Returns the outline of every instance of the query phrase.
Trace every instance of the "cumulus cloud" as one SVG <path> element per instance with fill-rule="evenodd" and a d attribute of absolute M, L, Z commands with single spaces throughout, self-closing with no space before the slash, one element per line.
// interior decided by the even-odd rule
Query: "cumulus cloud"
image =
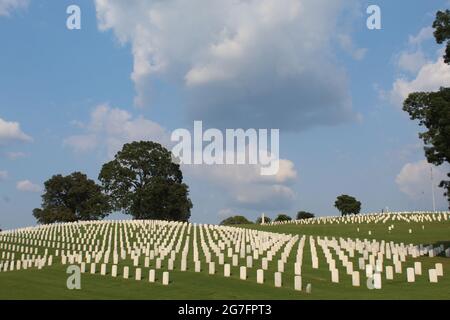
<path fill-rule="evenodd" d="M 0 118 L 0 145 L 2 145 L 6 144 L 10 142 L 19 141 L 23 141 L 27 142 L 32 141 L 32 138 L 23 132 L 20 128 L 20 124 L 17 122 L 9 122 Z"/>
<path fill-rule="evenodd" d="M 261 169 L 263 165 L 238 164 L 220 165 L 182 165 L 183 174 L 188 180 L 208 185 L 210 189 L 221 192 L 225 199 L 229 199 L 228 205 L 233 208 L 241 209 L 243 208 L 257 210 L 261 209 L 268 210 L 287 209 L 293 204 L 295 194 L 290 186 L 297 178 L 297 172 L 292 161 L 285 159 L 280 159 L 277 173 L 273 175 L 261 175 Z M 80 134 L 71 136 L 63 140 L 65 145 L 70 147 L 76 152 L 87 152 L 98 151 L 111 158 L 121 148 L 124 143 L 140 140 L 150 140 L 160 142 L 169 149 L 173 145 L 166 130 L 158 124 L 143 117 L 134 117 L 127 111 L 105 105 L 101 105 L 94 108 L 87 123 L 77 121 L 75 126 L 84 132 Z M 271 158 L 270 152 L 266 151 L 267 157 Z"/>
<path fill-rule="evenodd" d="M 422 50 L 418 50 L 420 51 L 411 52 L 407 52 L 407 51 L 400 53 L 399 57 L 398 58 L 398 67 L 402 70 L 410 73 L 413 74 L 417 73 L 425 64 L 430 63 L 431 63 L 426 57 Z"/>
<path fill-rule="evenodd" d="M 11 12 L 18 9 L 22 9 L 27 7 L 29 3 L 29 0 L 0 0 L 0 16 L 8 16 L 12 13 Z"/>
<path fill-rule="evenodd" d="M 400 191 L 408 196 L 412 199 L 417 201 L 426 199 L 427 200 L 431 198 L 431 166 L 425 159 L 417 162 L 408 163 L 403 166 L 395 181 L 398 186 Z M 447 180 L 446 172 L 448 172 L 448 168 L 432 166 L 433 170 L 433 176 L 436 198 L 440 204 L 445 205 L 445 200 L 441 193 L 443 193 L 442 189 L 438 188 L 440 181 Z"/>
<path fill-rule="evenodd" d="M 399 53 L 396 58 L 396 64 L 401 73 L 394 82 L 391 89 L 386 96 L 394 106 L 402 106 L 403 102 L 410 93 L 418 91 L 434 91 L 438 89 L 442 86 L 450 86 L 450 66 L 444 63 L 442 56 L 444 51 L 439 50 L 436 59 L 429 59 L 422 48 L 423 43 L 433 38 L 433 28 L 429 27 L 424 27 L 415 35 L 410 35 L 409 38 L 407 48 Z"/>
<path fill-rule="evenodd" d="M 107 105 L 98 105 L 91 113 L 89 122 L 86 124 L 78 123 L 78 125 L 84 132 L 81 134 L 70 136 L 64 140 L 64 144 L 70 147 L 76 152 L 90 152 L 95 150 L 104 151 L 110 159 L 122 148 L 123 144 L 134 141 L 145 140 L 150 140 L 164 144 L 169 142 L 168 134 L 159 124 L 141 116 L 135 117 L 127 111 L 119 108 L 113 108 Z"/>
<path fill-rule="evenodd" d="M 410 35 L 409 38 L 408 43 L 413 46 L 415 46 L 413 45 L 419 46 L 424 42 L 433 38 L 433 33 L 434 29 L 430 26 L 428 26 L 423 28 L 416 34 L 418 35 Z"/>
<path fill-rule="evenodd" d="M 41 187 L 39 185 L 35 184 L 28 180 L 25 180 L 17 182 L 16 186 L 17 190 L 24 192 L 39 192 L 41 191 Z"/>
<path fill-rule="evenodd" d="M 250 0 L 242 1 L 196 0 L 141 1 L 126 2 L 118 0 L 96 0 L 97 17 L 100 31 L 112 30 L 121 44 L 131 44 L 134 65 L 131 77 L 137 90 L 136 104 L 145 105 L 151 101 L 151 85 L 154 80 L 168 81 L 179 88 L 185 96 L 188 118 L 202 120 L 212 127 L 235 127 L 278 128 L 290 130 L 301 130 L 314 125 L 332 125 L 354 119 L 346 72 L 336 61 L 332 43 L 339 29 L 337 21 L 342 12 L 354 5 L 357 1 L 277 0 Z M 344 38 L 344 47 L 357 58 L 362 58 L 364 51 L 357 48 L 348 38 Z"/>
<path fill-rule="evenodd" d="M 410 93 L 418 91 L 435 91 L 441 87 L 450 87 L 450 66 L 444 62 L 443 58 L 440 57 L 435 63 L 428 63 L 422 66 L 414 79 L 409 80 L 403 77 L 396 80 L 393 85 L 390 95 L 391 102 L 395 105 L 400 106 Z"/>
<path fill-rule="evenodd" d="M 295 193 L 290 186 L 297 178 L 297 172 L 294 165 L 290 160 L 280 159 L 280 166 L 277 174 L 270 176 L 263 176 L 260 172 L 260 165 L 184 165 L 183 170 L 187 175 L 196 179 L 205 181 L 223 190 L 229 195 L 230 199 L 228 204 L 232 207 L 259 210 L 278 210 L 290 208 L 295 198 Z"/>

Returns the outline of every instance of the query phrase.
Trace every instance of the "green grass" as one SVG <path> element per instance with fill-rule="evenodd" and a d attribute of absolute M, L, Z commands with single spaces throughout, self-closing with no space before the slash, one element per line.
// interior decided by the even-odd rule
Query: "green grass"
<path fill-rule="evenodd" d="M 308 283 L 312 283 L 312 294 L 294 291 L 293 259 L 298 245 L 293 246 L 283 277 L 283 288 L 274 288 L 273 277 L 280 251 L 265 273 L 266 281 L 264 285 L 256 284 L 256 268 L 249 271 L 248 280 L 238 280 L 238 267 L 232 267 L 232 278 L 224 278 L 222 268 L 216 262 L 216 275 L 208 275 L 204 269 L 201 273 L 193 272 L 192 258 L 189 262 L 188 272 L 170 271 L 171 284 L 164 287 L 159 279 L 156 283 L 148 283 L 148 271 L 143 267 L 143 281 L 135 281 L 133 268 L 130 268 L 130 279 L 121 279 L 121 266 L 131 264 L 125 261 L 119 268 L 119 277 L 85 274 L 81 276 L 81 290 L 68 290 L 66 286 L 67 276 L 65 266 L 59 265 L 59 258 L 54 266 L 40 270 L 33 269 L 10 272 L 0 272 L 0 299 L 450 299 L 450 259 L 442 257 L 429 258 L 423 257 L 414 261 L 422 261 L 423 275 L 417 276 L 415 283 L 406 283 L 406 267 L 414 265 L 412 259 L 403 264 L 403 274 L 394 276 L 394 280 L 388 281 L 383 277 L 383 288 L 379 290 L 369 290 L 365 284 L 365 277 L 361 275 L 361 287 L 351 287 L 351 277 L 345 274 L 340 264 L 340 283 L 336 284 L 332 283 L 322 250 L 318 246 L 319 262 L 319 269 L 312 269 L 309 242 L 304 247 L 304 260 L 302 270 L 303 288 Z M 296 225 L 264 226 L 250 225 L 242 227 L 289 234 L 310 235 L 373 239 L 416 244 L 432 244 L 445 243 L 447 248 L 450 240 L 450 222 L 436 223 L 425 223 L 423 231 L 420 223 L 405 223 L 396 221 L 394 230 L 389 233 L 387 229 L 392 223 L 383 224 L 339 225 Z M 439 277 L 439 282 L 434 284 L 428 282 L 428 269 L 433 267 L 436 262 L 444 263 L 444 277 Z M 162 271 L 157 271 L 157 276 L 161 277 Z M 368 230 L 372 230 L 372 236 L 368 235 Z M 175 267 L 179 268 L 178 258 Z M 413 229 L 412 235 L 407 231 Z"/>

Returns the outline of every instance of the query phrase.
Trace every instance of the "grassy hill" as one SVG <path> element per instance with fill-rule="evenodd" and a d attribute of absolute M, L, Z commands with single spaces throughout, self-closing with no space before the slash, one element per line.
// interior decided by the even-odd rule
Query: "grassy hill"
<path fill-rule="evenodd" d="M 56 227 L 45 226 L 0 233 L 0 270 L 0 299 L 450 299 L 450 260 L 442 249 L 438 257 L 429 257 L 427 253 L 415 258 L 408 254 L 402 264 L 402 274 L 394 273 L 394 280 L 386 280 L 383 268 L 381 289 L 368 289 L 364 270 L 358 270 L 358 260 L 362 255 L 356 252 L 353 258 L 348 251 L 342 250 L 360 274 L 360 287 L 352 286 L 352 276 L 348 275 L 337 254 L 331 249 L 339 274 L 339 283 L 333 283 L 324 253 L 318 242 L 327 238 L 331 246 L 340 243 L 345 247 L 345 241 L 358 239 L 368 244 L 375 240 L 386 245 L 391 242 L 392 248 L 411 245 L 410 249 L 421 244 L 424 252 L 427 245 L 431 245 L 435 248 L 449 248 L 450 234 L 450 222 L 448 218 L 438 221 L 434 215 L 432 221 L 411 221 L 397 220 L 344 223 L 344 219 L 297 224 L 293 223 L 277 225 L 245 225 L 238 228 L 212 227 L 165 223 L 115 222 L 79 223 Z M 70 263 L 63 264 L 62 250 L 67 261 L 71 255 L 76 260 L 79 251 L 83 253 L 82 259 L 86 267 L 86 273 L 81 273 L 81 290 L 68 290 L 66 284 L 68 276 L 66 270 Z M 40 259 L 46 258 L 46 265 L 40 269 L 33 266 L 24 270 L 4 270 L 7 253 L 15 252 L 15 263 L 30 254 L 30 249 Z M 169 285 L 161 285 L 162 272 L 168 271 L 171 255 L 159 252 L 161 259 L 161 269 L 156 268 L 156 253 L 146 268 L 144 261 L 150 250 L 170 247 L 174 253 Z M 301 269 L 302 291 L 294 290 L 294 284 L 296 255 L 303 235 L 305 244 L 302 250 L 302 265 Z M 272 248 L 275 254 L 264 272 L 264 284 L 257 284 L 257 269 L 261 269 L 261 261 Z M 282 287 L 275 287 L 274 276 L 285 249 L 288 253 L 282 274 Z M 258 250 L 262 252 L 247 269 L 246 281 L 240 279 L 239 268 L 247 263 L 246 257 Z M 406 267 L 414 267 L 414 262 L 421 262 L 422 275 L 416 275 L 413 283 L 407 283 Z M 438 283 L 429 283 L 428 270 L 436 268 L 436 262 L 443 265 L 443 276 L 438 277 Z M 226 255 L 229 247 L 236 255 L 236 243 L 247 253 L 243 257 L 238 256 L 238 266 L 232 266 L 233 258 Z M 216 245 L 216 251 L 224 254 L 224 264 L 230 264 L 231 277 L 224 277 L 223 266 L 214 250 Z M 86 254 L 92 255 L 92 263 L 95 256 L 100 256 L 95 274 L 91 274 Z M 318 268 L 312 268 L 311 239 L 316 243 Z M 118 271 L 117 277 L 111 276 L 115 246 L 119 255 L 117 263 Z M 215 274 L 208 274 L 207 253 L 215 264 Z M 148 281 L 148 272 L 151 268 L 156 271 L 156 280 L 153 284 Z M 181 271 L 181 259 L 186 249 L 187 271 Z M 100 267 L 107 255 L 106 274 L 100 276 Z M 134 279 L 136 267 L 142 270 L 142 279 L 138 281 Z M 130 269 L 129 279 L 123 279 L 123 266 Z M 195 261 L 200 261 L 201 271 L 195 272 Z M 385 258 L 382 266 L 392 265 L 392 260 Z M 134 266 L 134 254 L 139 256 L 138 266 Z M 311 285 L 311 294 L 305 291 L 307 283 Z M 125 254 L 122 260 L 120 250 L 121 245 Z M 53 261 L 49 267 L 48 259 L 51 254 Z M 246 245 L 256 247 L 247 251 Z M 80 265 L 79 261 L 72 261 L 75 265 Z M 293 245 L 289 251 L 289 241 Z"/>

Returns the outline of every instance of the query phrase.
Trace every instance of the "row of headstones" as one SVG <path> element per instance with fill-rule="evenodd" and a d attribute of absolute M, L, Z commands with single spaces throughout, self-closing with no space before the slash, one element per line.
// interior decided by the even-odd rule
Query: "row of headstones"
<path fill-rule="evenodd" d="M 157 273 L 155 269 L 148 269 L 148 281 L 152 283 L 157 282 Z M 162 274 L 162 285 L 169 285 L 170 279 L 170 275 L 168 271 L 164 271 Z M 134 279 L 138 281 L 142 281 L 142 268 L 134 268 Z M 123 266 L 122 271 L 122 275 L 123 279 L 130 279 L 130 266 Z M 115 278 L 120 274 L 118 274 L 119 266 L 117 265 L 112 265 L 110 271 L 111 276 Z M 99 274 L 103 276 L 107 275 L 108 269 L 107 271 L 108 265 L 106 264 L 100 264 L 100 270 Z M 89 274 L 97 274 L 98 272 L 97 268 L 97 264 L 91 262 L 89 270 Z M 87 264 L 83 262 L 80 265 L 80 269 L 81 273 L 86 273 Z"/>
<path fill-rule="evenodd" d="M 280 265 L 283 263 L 283 260 L 285 260 L 286 258 L 282 256 L 282 258 L 281 261 L 278 261 L 279 262 L 279 266 L 278 269 L 280 270 L 277 272 L 282 273 L 282 271 L 281 270 L 283 269 L 283 267 L 280 267 Z M 227 267 L 226 266 L 224 266 L 224 272 L 226 276 L 226 269 L 227 269 Z M 245 270 L 245 269 L 242 269 L 242 267 L 241 268 L 242 270 Z M 244 271 L 241 271 L 244 272 Z M 228 268 L 230 268 L 228 267 Z M 313 251 L 313 250 L 312 250 Z M 281 263 L 280 262 L 281 262 Z M 313 264 L 314 264 L 314 263 Z M 211 266 L 211 265 L 210 265 Z M 228 265 L 229 266 L 229 265 Z M 210 267 L 211 268 L 211 267 Z M 243 276 L 242 276 L 243 277 Z"/>
<path fill-rule="evenodd" d="M 25 270 L 32 267 L 36 268 L 41 269 L 46 266 L 52 266 L 53 262 L 53 256 L 49 255 L 51 256 L 47 256 L 41 257 L 39 256 L 28 259 L 12 260 L 0 261 L 0 272 L 16 271 Z"/>
<path fill-rule="evenodd" d="M 426 212 L 396 212 L 379 214 L 375 213 L 355 215 L 349 215 L 340 217 L 336 216 L 326 217 L 318 217 L 310 219 L 305 219 L 285 221 L 275 221 L 270 223 L 271 225 L 294 224 L 328 224 L 326 223 L 334 224 L 334 223 L 338 224 L 342 223 L 346 224 L 351 223 L 385 223 L 390 220 L 394 221 L 417 222 L 438 222 L 447 221 L 450 217 L 450 212 L 445 212 L 443 211 L 434 213 Z"/>
<path fill-rule="evenodd" d="M 328 242 L 319 239 L 319 243 L 325 255 L 331 274 L 331 281 L 335 283 L 339 283 L 339 272 L 335 265 L 335 261 L 332 257 L 331 251 L 329 250 L 329 246 L 336 251 L 343 266 L 346 270 L 347 274 L 352 276 L 352 283 L 355 287 L 360 285 L 360 277 L 359 272 L 353 270 L 353 263 L 349 261 L 343 250 L 339 246 L 336 242 Z M 367 278 L 373 279 L 375 288 L 381 288 L 381 273 L 383 269 L 383 258 L 381 254 L 375 262 L 372 258 L 369 264 L 365 264 L 365 258 L 363 257 L 359 258 L 359 269 L 364 270 L 365 268 Z M 415 275 L 422 275 L 422 267 L 421 262 L 415 262 L 414 268 L 407 268 L 407 282 L 415 282 Z M 437 282 L 437 276 L 443 276 L 443 267 L 441 263 L 435 263 L 435 269 L 429 269 L 429 282 Z M 394 265 L 396 273 L 402 273 L 401 262 L 396 254 L 394 256 Z M 386 266 L 386 280 L 393 280 L 394 270 L 392 266 Z M 376 271 L 374 274 L 374 265 Z M 403 260 L 404 263 L 404 256 L 402 256 Z M 374 257 L 372 254 L 370 257 Z"/>
<path fill-rule="evenodd" d="M 363 242 L 357 238 L 354 240 L 348 239 L 347 241 L 340 237 L 339 242 L 341 247 L 349 252 L 351 258 L 354 256 L 354 249 L 363 254 L 365 259 L 367 259 L 367 252 L 377 253 L 378 252 L 385 254 L 387 259 L 391 259 L 391 256 L 396 255 L 403 257 L 409 254 L 414 258 L 421 256 L 428 255 L 429 257 L 433 257 L 439 255 L 444 252 L 445 256 L 449 257 L 450 253 L 450 248 L 445 249 L 444 245 L 442 244 L 436 247 L 421 244 L 417 245 L 412 244 L 405 246 L 404 243 L 396 244 L 393 242 L 386 243 L 384 240 L 380 242 L 373 240 L 370 242 L 365 238 Z M 329 241 L 327 237 L 325 237 L 325 241 Z M 331 241 L 337 242 L 334 238 Z"/>

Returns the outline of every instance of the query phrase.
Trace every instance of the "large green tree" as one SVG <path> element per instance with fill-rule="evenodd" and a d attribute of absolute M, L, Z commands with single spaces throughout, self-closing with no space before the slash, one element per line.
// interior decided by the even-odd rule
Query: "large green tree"
<path fill-rule="evenodd" d="M 433 24 L 433 28 L 435 29 L 434 34 L 437 44 L 441 44 L 447 41 L 446 45 L 446 49 L 444 57 L 444 62 L 448 64 L 450 63 L 450 10 L 446 9 L 448 10 L 442 11 L 438 11 L 436 14 L 436 18 Z"/>
<path fill-rule="evenodd" d="M 355 198 L 351 196 L 347 195 L 341 195 L 339 196 L 338 196 L 334 204 L 335 207 L 340 211 L 342 216 L 348 215 L 351 214 L 359 214 L 361 209 L 361 202 L 359 201 Z"/>
<path fill-rule="evenodd" d="M 85 174 L 79 172 L 75 172 L 67 176 L 55 175 L 44 183 L 45 191 L 42 197 L 42 208 L 37 208 L 33 210 L 33 214 L 39 223 L 45 224 L 59 222 L 69 222 L 83 220 L 96 220 L 104 218 L 110 212 L 110 208 L 107 196 L 102 193 L 101 187 L 92 180 L 87 178 Z"/>
<path fill-rule="evenodd" d="M 156 219 L 165 220 L 188 221 L 192 204 L 188 196 L 189 192 L 188 186 L 183 183 L 183 176 L 179 165 L 172 161 L 172 153 L 159 144 L 149 141 L 141 141 L 127 144 L 116 154 L 114 160 L 104 164 L 99 175 L 99 179 L 105 192 L 109 195 L 112 207 L 116 210 L 132 215 L 136 219 Z"/>
<path fill-rule="evenodd" d="M 419 126 L 425 127 L 426 131 L 419 133 L 419 137 L 423 140 L 425 155 L 428 162 L 437 166 L 446 163 L 450 163 L 450 88 L 445 88 L 441 87 L 437 92 L 415 92 L 410 94 L 404 102 L 403 110 L 407 112 L 412 120 L 419 120 Z M 435 29 L 434 35 L 438 44 L 447 41 L 446 53 L 444 59 L 447 64 L 450 64 L 450 10 L 438 11 L 433 26 Z M 450 181 L 440 181 L 440 186 L 446 190 L 444 194 L 447 196 L 450 209 Z M 450 172 L 448 176 L 450 179 Z"/>

